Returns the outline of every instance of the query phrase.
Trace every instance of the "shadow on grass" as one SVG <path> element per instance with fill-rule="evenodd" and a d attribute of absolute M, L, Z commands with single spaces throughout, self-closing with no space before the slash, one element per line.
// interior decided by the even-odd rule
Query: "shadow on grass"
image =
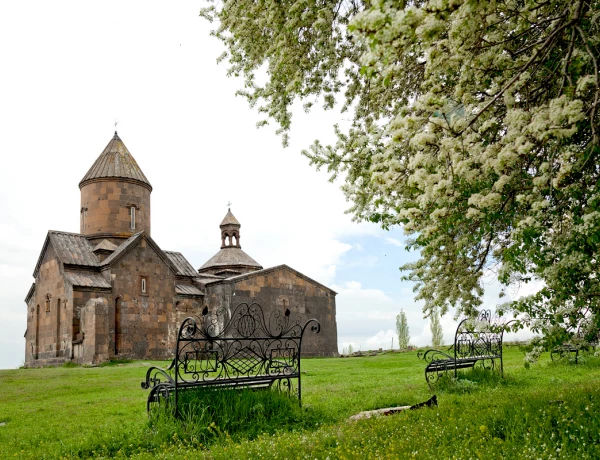
<path fill-rule="evenodd" d="M 112 360 L 105 362 L 101 363 L 99 367 L 105 367 L 116 366 L 131 363 L 135 361 L 131 359 L 112 359 Z"/>

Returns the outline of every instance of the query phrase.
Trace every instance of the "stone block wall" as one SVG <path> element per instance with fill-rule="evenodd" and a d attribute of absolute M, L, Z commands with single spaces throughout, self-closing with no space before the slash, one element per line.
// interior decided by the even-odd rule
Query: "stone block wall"
<path fill-rule="evenodd" d="M 132 249 L 109 270 L 103 273 L 113 282 L 112 297 L 109 302 L 109 348 L 111 355 L 121 358 L 154 359 L 168 359 L 172 354 L 172 328 L 169 327 L 172 320 L 176 298 L 175 289 L 175 275 L 144 237 L 136 247 Z M 146 293 L 142 293 L 142 278 L 146 279 Z"/>
<path fill-rule="evenodd" d="M 72 307 L 72 289 L 64 280 L 62 273 L 62 267 L 53 248 L 49 246 L 36 277 L 34 294 L 29 300 L 27 307 L 27 320 L 25 366 L 39 366 L 57 364 L 70 360 L 71 350 L 70 342 L 67 338 L 71 329 L 70 323 Z"/>
<path fill-rule="evenodd" d="M 275 308 L 282 311 L 289 307 L 292 318 L 299 316 L 303 319 L 303 323 L 309 319 L 314 318 L 320 322 L 321 330 L 319 334 L 313 334 L 309 330 L 305 333 L 302 346 L 302 356 L 338 356 L 335 296 L 334 292 L 303 276 L 288 267 L 282 267 L 271 271 L 265 270 L 232 280 L 226 280 L 206 285 L 205 303 L 213 311 L 220 306 L 228 308 L 230 312 L 238 305 L 243 302 L 250 303 L 254 301 L 260 304 L 266 316 Z"/>
<path fill-rule="evenodd" d="M 96 243 L 100 241 L 110 234 L 119 234 L 126 238 L 132 234 L 143 231 L 150 235 L 151 226 L 150 213 L 150 189 L 136 181 L 116 180 L 97 180 L 86 183 L 81 189 L 81 209 L 87 214 L 80 221 L 80 233 L 87 235 L 98 235 Z M 131 206 L 136 206 L 136 228 L 131 230 L 131 219 L 130 214 Z"/>
<path fill-rule="evenodd" d="M 80 328 L 83 339 L 81 343 L 82 351 L 78 351 L 74 361 L 84 364 L 99 364 L 109 360 L 109 314 L 108 301 L 104 298 L 92 298 L 86 302 L 84 306 L 79 309 Z"/>
<path fill-rule="evenodd" d="M 178 296 L 175 303 L 175 307 L 169 322 L 168 337 L 167 344 L 172 358 L 176 342 L 179 328 L 185 318 L 192 316 L 198 317 L 201 316 L 203 308 L 204 307 L 202 298 L 197 298 L 181 296 Z"/>
<path fill-rule="evenodd" d="M 94 356 L 90 349 L 95 345 L 91 344 L 97 339 L 88 336 L 91 326 L 96 320 L 89 319 L 90 311 L 95 309 L 94 305 L 108 305 L 111 297 L 110 293 L 105 290 L 98 290 L 82 288 L 73 288 L 73 300 L 71 342 L 75 343 L 71 355 L 75 362 L 83 364 L 93 364 L 92 361 L 85 361 L 83 355 L 84 349 L 88 356 Z M 107 356 L 105 361 L 112 356 Z M 84 318 L 87 317 L 87 323 Z"/>

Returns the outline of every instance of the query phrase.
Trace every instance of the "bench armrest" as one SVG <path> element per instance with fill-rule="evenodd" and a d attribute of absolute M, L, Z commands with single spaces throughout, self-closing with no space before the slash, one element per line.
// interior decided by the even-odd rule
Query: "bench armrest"
<path fill-rule="evenodd" d="M 430 363 L 434 361 L 450 360 L 454 360 L 454 357 L 442 351 L 434 349 L 430 349 L 424 352 L 419 352 L 417 355 L 418 358 Z"/>
<path fill-rule="evenodd" d="M 153 366 L 147 370 L 145 381 L 141 381 L 141 387 L 144 389 L 154 388 L 158 385 L 167 383 L 175 386 L 175 382 L 168 372 L 162 368 Z M 172 363 L 168 369 L 172 369 L 173 365 Z"/>

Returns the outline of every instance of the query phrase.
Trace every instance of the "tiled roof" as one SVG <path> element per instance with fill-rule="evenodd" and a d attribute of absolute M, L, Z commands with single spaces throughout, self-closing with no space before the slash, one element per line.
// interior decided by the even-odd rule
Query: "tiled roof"
<path fill-rule="evenodd" d="M 65 277 L 73 286 L 86 287 L 106 288 L 110 289 L 111 285 L 102 275 L 97 273 L 75 272 L 67 271 L 69 272 L 65 272 Z"/>
<path fill-rule="evenodd" d="M 208 283 L 225 279 L 223 276 L 212 275 L 207 273 L 204 273 L 193 279 L 193 281 L 196 284 L 204 285 Z"/>
<path fill-rule="evenodd" d="M 212 280 L 205 283 L 205 284 L 232 283 L 259 276 L 264 276 L 280 270 L 286 270 L 305 280 L 326 290 L 334 295 L 338 295 L 335 291 L 294 269 L 284 264 L 264 269 L 258 270 L 228 278 L 219 280 Z"/>
<path fill-rule="evenodd" d="M 119 257 L 123 252 L 127 250 L 130 245 L 135 244 L 143 233 L 143 231 L 135 234 L 130 237 L 123 243 L 109 256 L 102 262 L 101 266 L 105 267 L 105 266 L 109 265 L 112 261 Z"/>
<path fill-rule="evenodd" d="M 240 266 L 238 265 L 262 268 L 263 267 L 259 264 L 241 249 L 233 246 L 229 246 L 224 248 L 223 248 L 203 265 L 203 266 L 199 268 L 199 271 L 215 267 L 222 268 L 220 267 Z"/>
<path fill-rule="evenodd" d="M 81 266 L 98 267 L 99 263 L 98 259 L 93 252 L 93 246 L 84 235 L 72 233 L 55 231 L 49 231 L 48 236 L 59 258 L 63 264 L 77 265 Z"/>
<path fill-rule="evenodd" d="M 240 226 L 239 222 L 231 212 L 229 208 L 228 211 L 226 215 L 220 225 L 220 226 L 231 225 L 235 225 Z"/>
<path fill-rule="evenodd" d="M 152 190 L 150 183 L 126 147 L 115 131 L 114 136 L 78 185 L 82 187 L 86 181 L 101 178 L 121 178 L 137 180 L 145 184 Z"/>
<path fill-rule="evenodd" d="M 194 282 L 198 282 L 202 279 L 209 279 L 214 280 L 223 279 L 223 277 L 222 276 L 206 273 L 201 273 L 203 274 L 198 274 L 196 278 L 193 279 Z"/>
<path fill-rule="evenodd" d="M 167 256 L 172 263 L 175 267 L 177 271 L 177 275 L 188 276 L 196 277 L 198 273 L 182 254 L 180 252 L 168 251 L 164 251 Z"/>
<path fill-rule="evenodd" d="M 118 246 L 106 239 L 105 239 L 95 246 L 93 250 L 94 252 L 101 251 L 115 251 L 118 247 Z"/>
<path fill-rule="evenodd" d="M 183 295 L 189 295 L 202 296 L 205 294 L 196 287 L 191 285 L 176 285 L 175 288 L 176 294 Z"/>

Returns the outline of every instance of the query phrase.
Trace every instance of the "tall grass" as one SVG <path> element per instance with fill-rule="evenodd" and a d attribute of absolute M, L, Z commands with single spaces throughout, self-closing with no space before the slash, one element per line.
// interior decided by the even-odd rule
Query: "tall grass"
<path fill-rule="evenodd" d="M 191 445 L 204 445 L 218 438 L 225 438 L 234 440 L 245 439 L 251 440 L 262 434 L 270 434 L 314 428 L 320 422 L 325 420 L 324 414 L 314 409 L 300 408 L 297 399 L 284 392 L 276 390 L 224 389 L 199 388 L 180 392 L 178 403 L 178 414 L 174 412 L 172 406 L 164 405 L 153 410 L 149 419 L 148 428 L 159 442 L 168 442 L 174 438 L 189 440 Z"/>

